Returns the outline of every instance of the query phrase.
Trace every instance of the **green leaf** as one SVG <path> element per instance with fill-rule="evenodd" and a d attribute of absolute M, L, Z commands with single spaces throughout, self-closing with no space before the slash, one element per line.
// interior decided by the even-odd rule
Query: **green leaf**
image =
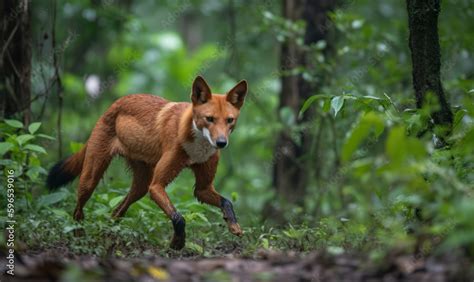
<path fill-rule="evenodd" d="M 385 127 L 384 120 L 378 115 L 374 112 L 369 112 L 365 114 L 363 118 L 365 123 L 366 122 L 369 123 L 371 125 L 377 139 L 379 137 L 381 133 L 383 133 Z"/>
<path fill-rule="evenodd" d="M 24 134 L 22 135 L 21 135 L 17 137 L 16 138 L 16 139 L 20 146 L 35 138 L 35 136 L 30 134 Z"/>
<path fill-rule="evenodd" d="M 40 174 L 46 175 L 47 173 L 47 171 L 43 168 L 39 166 L 34 166 L 27 170 L 26 175 L 32 180 L 34 180 L 38 178 Z"/>
<path fill-rule="evenodd" d="M 238 193 L 234 191 L 234 192 L 231 193 L 231 198 L 233 202 L 236 202 L 238 199 L 239 194 Z"/>
<path fill-rule="evenodd" d="M 109 202 L 109 206 L 111 207 L 115 207 L 123 200 L 124 196 L 119 196 L 112 198 Z"/>
<path fill-rule="evenodd" d="M 41 124 L 40 122 L 35 122 L 31 124 L 30 124 L 28 128 L 28 131 L 32 134 L 33 134 L 40 128 Z"/>
<path fill-rule="evenodd" d="M 394 163 L 399 163 L 405 158 L 407 146 L 405 129 L 403 126 L 399 126 L 392 129 L 389 134 L 388 138 L 386 142 L 386 150 L 387 154 Z"/>
<path fill-rule="evenodd" d="M 426 156 L 426 149 L 423 143 L 418 139 L 413 137 L 407 136 L 405 128 L 406 127 L 400 126 L 392 129 L 389 134 L 386 144 L 386 151 L 391 160 L 393 164 L 399 165 L 408 159 L 420 159 Z"/>
<path fill-rule="evenodd" d="M 58 217 L 63 218 L 67 218 L 69 215 L 69 213 L 62 209 L 51 209 L 51 212 L 58 216 Z"/>
<path fill-rule="evenodd" d="M 210 224 L 209 220 L 207 218 L 204 214 L 199 212 L 194 212 L 196 213 L 192 213 L 192 215 L 194 218 L 198 218 L 203 222 L 208 223 L 206 224 Z"/>
<path fill-rule="evenodd" d="M 186 242 L 186 248 L 187 248 L 195 252 L 199 253 L 203 253 L 204 251 L 203 247 L 193 242 L 188 242 L 190 241 Z"/>
<path fill-rule="evenodd" d="M 375 96 L 367 95 L 366 96 L 362 96 L 362 98 L 370 100 L 374 100 L 379 101 L 384 99 Z"/>
<path fill-rule="evenodd" d="M 141 201 L 136 201 L 137 205 L 146 210 L 152 211 L 156 210 L 156 207 L 154 206 L 152 206 L 148 204 L 144 201 L 143 200 Z"/>
<path fill-rule="evenodd" d="M 109 211 L 109 209 L 107 207 L 103 206 L 102 207 L 94 209 L 94 212 L 92 212 L 96 215 L 104 215 L 108 213 Z"/>
<path fill-rule="evenodd" d="M 338 113 L 342 108 L 344 104 L 344 97 L 342 96 L 337 96 L 333 98 L 332 97 L 331 104 L 331 108 L 332 108 L 334 112 L 334 116 L 336 117 Z"/>
<path fill-rule="evenodd" d="M 284 230 L 283 233 L 285 235 L 289 238 L 293 239 L 300 240 L 305 234 L 303 230 L 299 230 L 292 228 L 288 230 Z"/>
<path fill-rule="evenodd" d="M 393 102 L 391 98 L 388 94 L 384 93 L 384 95 L 385 97 L 394 108 L 396 107 L 395 103 Z"/>
<path fill-rule="evenodd" d="M 76 153 L 80 151 L 84 145 L 85 144 L 81 143 L 72 141 L 70 143 L 70 149 L 72 153 Z"/>
<path fill-rule="evenodd" d="M 27 144 L 27 145 L 23 147 L 25 149 L 36 152 L 40 153 L 47 154 L 47 153 L 43 147 L 37 145 L 31 144 Z"/>
<path fill-rule="evenodd" d="M 324 111 L 322 112 L 328 113 L 330 112 L 331 106 L 331 100 L 329 99 L 325 99 L 323 105 L 322 110 Z"/>
<path fill-rule="evenodd" d="M 458 111 L 455 114 L 453 124 L 453 128 L 456 128 L 461 122 L 464 117 L 467 113 L 467 111 L 463 109 Z"/>
<path fill-rule="evenodd" d="M 348 138 L 344 144 L 342 149 L 341 156 L 342 161 L 348 161 L 359 146 L 368 136 L 370 132 L 370 125 L 361 118 L 349 134 Z"/>
<path fill-rule="evenodd" d="M 45 134 L 37 134 L 36 136 L 47 139 L 51 140 L 55 140 L 57 139 L 53 137 Z"/>
<path fill-rule="evenodd" d="M 23 123 L 17 120 L 7 119 L 5 119 L 4 122 L 8 125 L 15 128 L 22 128 L 24 127 Z"/>
<path fill-rule="evenodd" d="M 9 151 L 14 147 L 13 144 L 12 144 L 8 142 L 0 142 L 0 156 L 2 156 L 7 152 Z"/>
<path fill-rule="evenodd" d="M 304 103 L 300 111 L 300 115 L 304 113 L 311 105 L 312 103 L 318 99 L 318 95 L 314 95 L 310 97 L 304 102 Z"/>
<path fill-rule="evenodd" d="M 61 192 L 57 192 L 46 195 L 40 196 L 37 202 L 40 207 L 42 206 L 46 206 L 54 204 L 59 202 L 67 198 L 68 194 L 68 193 L 64 191 L 59 191 Z"/>
<path fill-rule="evenodd" d="M 320 99 L 328 98 L 330 96 L 326 95 L 321 95 L 317 94 L 310 97 L 305 101 L 301 109 L 299 114 L 301 115 L 302 114 L 317 100 Z"/>
<path fill-rule="evenodd" d="M 378 115 L 374 112 L 367 112 L 362 116 L 354 127 L 351 131 L 343 146 L 341 154 L 342 161 L 348 161 L 351 157 L 354 152 L 367 137 L 373 132 L 376 138 L 383 132 L 385 127 L 384 123 L 383 118 Z"/>
<path fill-rule="evenodd" d="M 15 162 L 9 159 L 0 159 L 0 166 L 5 166 L 5 167 L 9 166 L 13 166 L 15 163 Z M 0 155 L 1 157 L 1 153 Z"/>
<path fill-rule="evenodd" d="M 68 225 L 70 226 L 65 226 L 63 229 L 63 233 L 68 233 L 79 228 L 80 228 L 80 227 L 73 225 Z"/>

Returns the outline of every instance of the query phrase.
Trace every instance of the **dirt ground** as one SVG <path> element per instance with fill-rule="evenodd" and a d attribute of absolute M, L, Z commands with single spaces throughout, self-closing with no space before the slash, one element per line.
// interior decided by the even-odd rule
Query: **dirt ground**
<path fill-rule="evenodd" d="M 474 281 L 468 260 L 452 257 L 417 259 L 412 256 L 392 256 L 378 264 L 371 263 L 362 256 L 348 255 L 333 256 L 319 252 L 314 252 L 309 254 L 285 253 L 266 251 L 260 251 L 251 259 L 232 255 L 216 258 L 197 258 L 167 259 L 154 257 L 139 259 L 101 259 L 90 256 L 80 256 L 64 258 L 64 254 L 53 251 L 46 251 L 41 253 L 17 256 L 15 260 L 15 277 L 5 274 L 6 267 L 5 254 L 2 254 L 1 264 L 3 275 L 1 281 L 154 281 Z"/>

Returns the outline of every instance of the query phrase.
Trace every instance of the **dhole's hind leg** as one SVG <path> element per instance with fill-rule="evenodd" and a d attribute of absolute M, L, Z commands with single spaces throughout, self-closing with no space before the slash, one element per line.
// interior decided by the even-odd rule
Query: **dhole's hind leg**
<path fill-rule="evenodd" d="M 83 208 L 88 201 L 111 161 L 110 155 L 105 158 L 100 158 L 91 154 L 87 154 L 86 157 L 83 170 L 80 177 L 78 190 L 77 193 L 77 202 L 76 207 L 74 213 L 74 218 L 77 222 L 84 219 Z"/>
<path fill-rule="evenodd" d="M 133 173 L 133 182 L 130 191 L 124 199 L 120 204 L 114 211 L 112 216 L 115 218 L 122 217 L 126 212 L 130 205 L 137 201 L 147 194 L 148 190 L 153 174 L 153 170 L 151 166 L 143 162 L 139 161 L 128 161 Z"/>
<path fill-rule="evenodd" d="M 104 124 L 100 120 L 98 124 L 94 129 L 89 140 L 84 161 L 77 192 L 77 202 L 73 217 L 77 221 L 84 219 L 83 208 L 86 203 L 89 199 L 110 163 L 113 156 L 111 153 L 111 144 L 112 136 L 109 135 L 110 129 Z"/>

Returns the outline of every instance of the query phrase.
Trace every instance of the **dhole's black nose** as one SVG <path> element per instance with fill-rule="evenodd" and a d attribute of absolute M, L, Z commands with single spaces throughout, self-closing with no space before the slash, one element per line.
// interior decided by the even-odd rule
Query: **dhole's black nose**
<path fill-rule="evenodd" d="M 227 143 L 227 140 L 224 138 L 220 138 L 222 137 L 218 138 L 216 141 L 216 144 L 218 148 L 222 148 L 226 147 Z"/>

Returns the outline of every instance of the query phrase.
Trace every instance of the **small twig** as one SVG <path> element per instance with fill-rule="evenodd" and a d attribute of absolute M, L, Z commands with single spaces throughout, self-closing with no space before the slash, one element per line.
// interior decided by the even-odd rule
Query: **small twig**
<path fill-rule="evenodd" d="M 339 167 L 340 163 L 340 157 L 338 148 L 337 143 L 338 138 L 337 137 L 337 132 L 335 124 L 335 120 L 332 116 L 328 119 L 330 120 L 332 134 L 333 136 L 333 148 L 335 156 L 335 166 L 334 170 L 337 171 Z"/>
<path fill-rule="evenodd" d="M 315 139 L 314 150 L 314 154 L 316 162 L 315 163 L 315 178 L 319 188 L 320 186 L 321 188 L 321 168 L 320 166 L 321 162 L 316 160 L 320 160 L 323 159 L 320 155 L 321 151 L 320 149 L 322 133 L 323 133 L 324 117 L 321 115 L 317 115 L 321 118 L 320 119 L 319 127 L 316 133 Z"/>
<path fill-rule="evenodd" d="M 56 82 L 57 81 L 55 77 L 53 77 L 53 79 L 49 86 L 46 83 L 46 81 L 44 81 L 44 84 L 47 86 L 41 95 L 45 97 L 40 111 L 39 115 L 37 119 L 41 121 L 44 114 L 49 95 L 50 90 L 52 89 Z"/>
<path fill-rule="evenodd" d="M 43 95 L 45 94 L 39 94 L 34 97 L 29 99 L 27 104 L 25 105 L 20 106 L 22 107 L 18 107 L 19 111 L 23 111 L 29 108 L 31 103 L 32 103 L 41 97 L 45 96 Z"/>
<path fill-rule="evenodd" d="M 16 67 L 14 62 L 9 51 L 7 49 L 6 53 L 9 60 L 14 71 L 16 76 L 21 80 L 21 75 Z"/>
<path fill-rule="evenodd" d="M 0 60 L 3 60 L 3 57 L 11 41 L 19 26 L 19 21 L 18 21 L 13 30 L 9 36 L 9 37 L 5 43 L 5 44 L 0 55 Z"/>
<path fill-rule="evenodd" d="M 15 90 L 13 89 L 12 88 L 10 84 L 8 82 L 5 87 L 6 87 L 7 92 L 10 97 L 14 102 L 15 105 L 19 105 L 19 102 L 15 94 Z"/>

